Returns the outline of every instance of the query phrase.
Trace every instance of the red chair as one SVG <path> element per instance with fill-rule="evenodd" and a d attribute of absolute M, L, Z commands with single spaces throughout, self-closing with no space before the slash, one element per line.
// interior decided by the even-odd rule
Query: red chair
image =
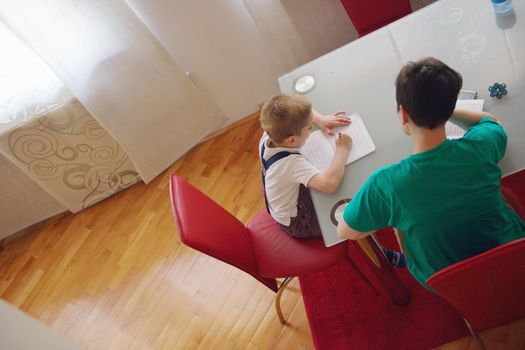
<path fill-rule="evenodd" d="M 509 188 L 504 186 L 501 186 L 501 192 L 506 201 L 517 213 L 520 217 L 525 219 L 525 208 L 520 201 L 516 193 Z"/>
<path fill-rule="evenodd" d="M 283 232 L 271 217 L 264 209 L 246 226 L 227 211 L 180 177 L 172 174 L 170 181 L 170 195 L 173 212 L 181 239 L 183 243 L 195 249 L 232 265 L 251 275 L 276 293 L 275 307 L 281 323 L 286 324 L 280 306 L 280 297 L 287 284 L 296 276 L 304 275 L 322 270 L 346 258 L 347 244 L 339 244 L 326 249 L 321 238 L 297 239 L 292 238 Z M 286 278 L 278 288 L 276 278 Z"/>
<path fill-rule="evenodd" d="M 411 13 L 412 11 L 409 0 L 340 0 L 360 36 L 365 35 Z"/>
<path fill-rule="evenodd" d="M 426 283 L 458 310 L 462 314 L 471 333 L 482 349 L 486 348 L 477 332 L 525 317 L 525 237 L 502 245 L 483 253 L 447 267 L 437 272 L 428 279 Z M 517 202 L 517 198 L 508 188 L 502 188 L 502 192 L 507 200 L 525 219 L 523 207 Z"/>

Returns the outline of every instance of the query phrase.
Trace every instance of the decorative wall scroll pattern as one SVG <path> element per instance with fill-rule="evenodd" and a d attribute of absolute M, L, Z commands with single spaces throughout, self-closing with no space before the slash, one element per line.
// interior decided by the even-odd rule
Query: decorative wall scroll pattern
<path fill-rule="evenodd" d="M 137 182 L 140 178 L 127 154 L 120 146 L 77 100 L 52 110 L 34 121 L 27 123 L 13 130 L 6 136 L 11 158 L 43 187 L 74 212 L 83 209 Z"/>

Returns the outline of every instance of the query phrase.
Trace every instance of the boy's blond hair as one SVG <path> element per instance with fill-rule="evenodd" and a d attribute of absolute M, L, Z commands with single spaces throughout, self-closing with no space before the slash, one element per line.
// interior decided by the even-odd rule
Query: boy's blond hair
<path fill-rule="evenodd" d="M 261 126 L 268 134 L 272 141 L 282 143 L 287 137 L 301 134 L 301 130 L 306 126 L 312 113 L 312 107 L 310 102 L 304 97 L 296 95 L 279 94 L 270 98 L 262 107 L 259 118 Z"/>

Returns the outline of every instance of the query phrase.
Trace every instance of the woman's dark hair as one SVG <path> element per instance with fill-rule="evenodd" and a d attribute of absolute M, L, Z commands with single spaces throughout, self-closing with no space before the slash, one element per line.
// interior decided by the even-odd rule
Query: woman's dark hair
<path fill-rule="evenodd" d="M 396 95 L 397 107 L 402 106 L 416 126 L 432 129 L 444 124 L 451 116 L 455 107 L 456 100 L 462 85 L 462 78 L 460 74 L 442 62 L 434 58 L 426 58 L 416 62 L 410 62 L 402 68 L 397 77 L 396 82 Z"/>

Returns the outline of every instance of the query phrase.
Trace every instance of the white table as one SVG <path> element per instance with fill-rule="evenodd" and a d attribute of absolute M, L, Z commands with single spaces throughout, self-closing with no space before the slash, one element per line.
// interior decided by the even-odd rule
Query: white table
<path fill-rule="evenodd" d="M 314 76 L 316 80 L 315 88 L 306 94 L 316 109 L 323 113 L 329 113 L 341 110 L 360 113 L 376 146 L 376 151 L 358 161 L 347 166 L 342 184 L 335 194 L 327 194 L 312 190 L 312 197 L 326 245 L 331 245 L 339 242 L 335 226 L 330 219 L 330 210 L 340 199 L 352 197 L 372 172 L 380 167 L 397 162 L 411 154 L 411 139 L 402 133 L 396 113 L 394 81 L 401 67 L 407 62 L 430 56 L 436 57 L 461 73 L 463 77 L 463 89 L 476 90 L 479 98 L 485 99 L 485 109 L 498 117 L 509 134 L 509 141 L 506 155 L 500 163 L 504 176 L 525 168 L 525 1 L 513 1 L 514 12 L 503 17 L 496 16 L 489 1 L 473 0 L 441 0 L 385 27 L 325 55 L 290 72 L 279 79 L 281 91 L 293 94 L 293 81 L 306 74 Z M 506 83 L 509 94 L 500 100 L 489 97 L 488 87 L 495 82 Z"/>

